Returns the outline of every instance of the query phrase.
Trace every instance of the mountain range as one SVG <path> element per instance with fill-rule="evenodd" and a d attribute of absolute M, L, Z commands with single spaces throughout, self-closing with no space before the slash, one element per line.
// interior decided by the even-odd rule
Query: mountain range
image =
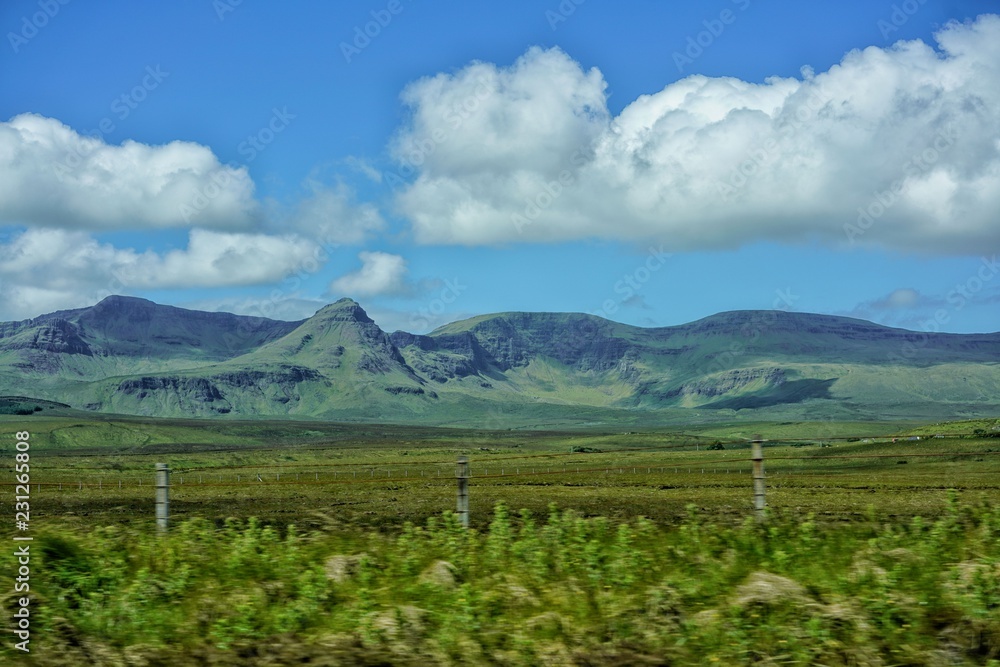
<path fill-rule="evenodd" d="M 297 322 L 182 309 L 132 297 L 112 296 L 91 307 L 60 311 L 21 321 L 0 323 L 0 395 L 33 397 L 101 413 L 232 418 L 284 417 L 502 427 L 514 424 L 648 424 L 727 419 L 871 420 L 992 416 L 1000 414 L 1000 334 L 920 333 L 844 317 L 777 311 L 733 311 L 672 327 L 639 328 L 585 314 L 510 312 L 479 316 L 445 325 L 425 335 L 383 331 L 353 299 L 342 299 Z"/>

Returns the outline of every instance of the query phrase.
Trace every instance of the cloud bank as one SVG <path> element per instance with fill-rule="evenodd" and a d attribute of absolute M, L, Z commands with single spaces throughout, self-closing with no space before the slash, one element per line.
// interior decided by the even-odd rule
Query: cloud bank
<path fill-rule="evenodd" d="M 89 305 L 109 293 L 131 293 L 148 289 L 217 288 L 271 284 L 297 272 L 319 270 L 335 247 L 362 243 L 386 225 L 375 205 L 356 202 L 353 191 L 343 183 L 328 187 L 315 180 L 308 181 L 302 198 L 291 207 L 256 200 L 254 184 L 246 167 L 222 164 L 209 147 L 179 140 L 158 147 L 129 140 L 114 146 L 99 138 L 83 136 L 58 120 L 28 113 L 0 123 L 0 231 L 5 225 L 12 233 L 0 233 L 0 318 L 28 317 L 52 310 Z M 117 230 L 150 231 L 187 228 L 188 247 L 164 252 L 140 251 L 99 241 L 99 233 Z"/>
<path fill-rule="evenodd" d="M 509 68 L 476 61 L 456 73 L 423 78 L 409 85 L 401 95 L 412 116 L 391 146 L 401 172 L 414 175 L 395 195 L 396 209 L 410 220 L 415 237 L 421 243 L 474 245 L 601 238 L 661 242 L 673 250 L 731 248 L 763 240 L 794 242 L 819 240 L 834 246 L 869 244 L 902 250 L 946 254 L 977 254 L 1000 241 L 1000 16 L 986 15 L 969 24 L 951 23 L 936 34 L 937 48 L 918 40 L 852 51 L 825 73 L 803 69 L 803 79 L 771 77 L 762 83 L 694 75 L 637 99 L 615 116 L 606 107 L 606 83 L 597 69 L 586 71 L 561 50 L 532 48 Z"/>

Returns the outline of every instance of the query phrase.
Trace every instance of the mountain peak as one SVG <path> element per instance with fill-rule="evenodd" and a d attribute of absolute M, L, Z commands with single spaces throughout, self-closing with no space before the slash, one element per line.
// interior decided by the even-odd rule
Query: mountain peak
<path fill-rule="evenodd" d="M 345 297 L 320 309 L 313 317 L 319 317 L 325 320 L 354 322 L 363 323 L 374 323 L 363 308 L 357 302 L 350 298 Z"/>
<path fill-rule="evenodd" d="M 128 304 L 131 305 L 158 306 L 155 302 L 143 298 L 121 295 L 109 295 L 93 306 L 96 307 L 111 307 L 124 305 Z"/>
<path fill-rule="evenodd" d="M 168 310 L 170 306 L 163 306 L 149 300 L 141 298 L 117 295 L 110 295 L 88 309 L 82 309 L 81 316 L 87 320 L 97 319 L 102 320 L 145 320 L 156 317 L 157 313 Z"/>

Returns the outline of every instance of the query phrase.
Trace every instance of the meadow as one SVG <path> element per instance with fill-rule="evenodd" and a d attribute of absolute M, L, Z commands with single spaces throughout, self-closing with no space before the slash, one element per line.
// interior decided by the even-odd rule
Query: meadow
<path fill-rule="evenodd" d="M 674 431 L 500 431 L 282 421 L 232 422 L 35 415 L 5 417 L 4 449 L 11 459 L 14 431 L 28 429 L 31 435 L 34 626 L 33 664 L 638 664 L 991 664 L 1000 657 L 1000 420 L 947 423 L 728 423 Z M 765 441 L 768 512 L 762 523 L 753 517 L 749 441 L 758 433 Z M 162 461 L 171 466 L 171 530 L 158 537 L 153 521 L 153 466 Z M 455 515 L 455 459 L 470 458 L 470 531 L 461 528 Z M 10 490 L 0 505 L 14 519 Z M 0 596 L 5 612 L 14 594 Z M 0 655 L 14 657 L 9 641 Z M 9 556 L 0 567 L 16 570 Z"/>

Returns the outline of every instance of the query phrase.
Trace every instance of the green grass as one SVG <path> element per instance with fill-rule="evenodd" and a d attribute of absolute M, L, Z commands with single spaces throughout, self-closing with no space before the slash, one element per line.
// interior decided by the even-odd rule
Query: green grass
<path fill-rule="evenodd" d="M 721 519 L 737 522 L 746 516 L 751 501 L 748 438 L 760 432 L 766 439 L 769 502 L 775 507 L 815 513 L 824 520 L 839 521 L 862 515 L 874 504 L 882 517 L 907 519 L 916 515 L 935 516 L 945 490 L 953 487 L 971 500 L 1000 491 L 1000 441 L 953 428 L 949 437 L 911 441 L 885 424 L 788 423 L 695 427 L 684 432 L 498 431 L 277 421 L 144 420 L 131 418 L 86 421 L 69 417 L 13 418 L 5 439 L 9 450 L 15 428 L 28 422 L 32 437 L 33 518 L 44 521 L 131 523 L 144 520 L 152 509 L 153 464 L 166 461 L 173 471 L 173 513 L 179 518 L 258 517 L 278 525 L 320 526 L 331 520 L 350 525 L 398 529 L 405 521 L 419 522 L 454 505 L 455 456 L 467 455 L 472 463 L 472 521 L 481 528 L 495 502 L 542 513 L 550 502 L 587 514 L 624 520 L 641 514 L 662 522 L 676 521 L 690 502 Z M 0 510 L 11 510 L 10 499 L 3 498 Z M 722 451 L 709 451 L 708 446 L 724 442 Z"/>
<path fill-rule="evenodd" d="M 950 664 L 984 665 L 1000 656 L 1000 538 L 1000 440 L 988 436 L 996 420 L 941 424 L 796 422 L 695 425 L 676 430 L 491 431 L 303 421 L 228 421 L 115 418 L 90 419 L 46 412 L 0 418 L 0 444 L 10 460 L 16 430 L 31 431 L 32 529 L 39 557 L 32 561 L 34 664 L 284 664 L 312 660 L 312 664 L 932 664 L 946 654 Z M 753 524 L 748 437 L 764 436 L 770 518 L 763 528 Z M 172 467 L 171 533 L 158 539 L 153 528 L 153 465 L 162 460 Z M 455 459 L 469 456 L 471 532 L 455 526 Z M 426 583 L 436 562 L 456 580 L 443 586 Z M 0 512 L 13 517 L 12 493 L 0 497 Z M 6 613 L 12 594 L 0 597 Z"/>
<path fill-rule="evenodd" d="M 983 504 L 960 504 L 953 495 L 943 501 L 939 518 L 884 525 L 871 519 L 822 528 L 812 517 L 778 513 L 760 526 L 750 518 L 737 525 L 720 524 L 690 505 L 685 520 L 665 528 L 643 517 L 619 523 L 549 506 L 544 513 L 511 512 L 498 504 L 484 530 L 463 530 L 450 512 L 390 533 L 343 527 L 304 532 L 290 527 L 280 531 L 255 521 L 229 520 L 219 527 L 198 518 L 179 523 L 167 537 L 156 537 L 147 526 L 41 530 L 34 547 L 34 664 L 214 664 L 218 665 L 311 664 L 529 665 L 716 664 L 935 664 L 946 654 L 951 665 L 995 665 L 1000 649 L 1000 508 Z M 10 659 L 13 650 L 5 644 L 0 654 Z"/>

